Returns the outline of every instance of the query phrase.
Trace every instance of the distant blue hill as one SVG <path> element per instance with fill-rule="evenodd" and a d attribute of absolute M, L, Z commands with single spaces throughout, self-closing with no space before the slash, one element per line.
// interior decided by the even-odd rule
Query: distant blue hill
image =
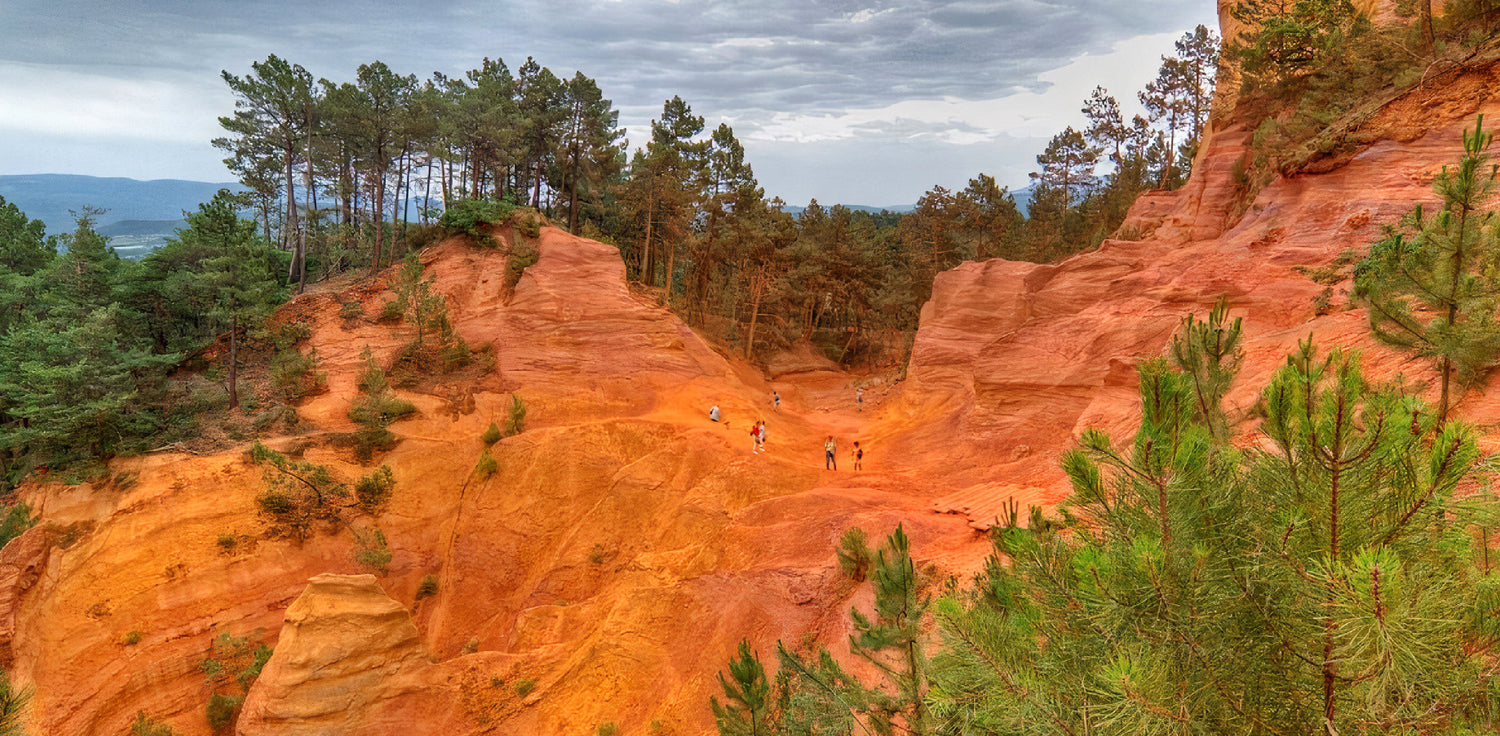
<path fill-rule="evenodd" d="M 902 214 L 910 213 L 916 209 L 915 204 L 897 205 L 882 207 L 877 207 L 862 205 L 852 205 L 844 204 L 845 209 L 874 213 L 885 211 Z M 1029 206 L 1036 184 L 1031 184 L 1023 188 L 1008 190 L 1023 215 L 1029 215 Z M 806 208 L 802 206 L 785 206 L 782 210 L 794 216 L 799 216 Z M 827 208 L 835 205 L 822 205 Z"/>
<path fill-rule="evenodd" d="M 73 231 L 75 222 L 69 211 L 79 211 L 86 206 L 106 210 L 98 219 L 99 232 L 109 236 L 123 255 L 139 255 L 158 244 L 181 226 L 184 212 L 196 210 L 200 204 L 208 202 L 220 188 L 243 189 L 238 183 L 215 183 L 179 180 L 142 181 L 128 178 L 106 178 L 80 175 L 37 174 L 33 175 L 0 175 L 0 197 L 20 208 L 28 217 L 44 221 L 49 235 Z"/>

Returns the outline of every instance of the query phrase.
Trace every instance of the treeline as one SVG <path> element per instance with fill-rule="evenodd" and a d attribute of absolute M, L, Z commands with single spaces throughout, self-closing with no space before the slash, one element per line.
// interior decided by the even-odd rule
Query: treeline
<path fill-rule="evenodd" d="M 624 165 L 616 114 L 593 80 L 579 74 L 563 80 L 530 58 L 513 74 L 501 60 L 487 60 L 458 79 L 438 73 L 420 83 L 414 75 L 400 75 L 379 61 L 359 66 L 353 83 L 316 79 L 303 67 L 271 55 L 242 77 L 225 71 L 222 77 L 236 97 L 234 114 L 219 118 L 228 135 L 213 142 L 229 155 L 224 161 L 254 195 L 265 237 L 293 253 L 288 276 L 301 289 L 311 268 L 318 276 L 365 265 L 377 268 L 394 263 L 406 241 L 408 222 L 429 222 L 435 213 L 431 204 L 482 198 L 503 199 L 546 206 L 577 228 L 581 219 L 602 219 L 613 179 Z"/>
<path fill-rule="evenodd" d="M 243 407 L 237 391 L 240 343 L 286 295 L 288 254 L 265 242 L 254 223 L 237 216 L 242 203 L 225 191 L 188 216 L 188 226 L 166 245 L 137 262 L 120 259 L 94 227 L 95 211 L 80 212 L 74 233 L 47 237 L 41 221 L 28 219 L 16 206 L 0 200 L 0 488 L 9 487 L 30 471 L 44 467 L 73 468 L 121 453 L 136 452 L 193 436 L 201 425 L 201 413 L 229 408 L 254 408 L 254 396 L 246 396 Z M 225 335 L 228 344 L 203 376 L 188 382 L 170 382 L 167 375 L 189 357 Z M 298 359 L 282 359 L 280 380 L 295 386 L 312 365 L 293 348 L 297 336 L 262 336 L 261 343 L 280 347 Z M 261 421 L 272 421 L 276 415 L 261 412 Z"/>
<path fill-rule="evenodd" d="M 957 193 L 938 186 L 925 194 L 912 214 L 871 213 L 812 202 L 795 216 L 780 199 L 767 199 L 731 126 L 708 127 L 679 96 L 666 101 L 645 142 L 628 155 L 611 103 L 581 72 L 565 81 L 530 58 L 513 76 L 502 60 L 487 60 L 458 79 L 436 74 L 424 82 L 393 72 L 379 61 L 360 66 L 353 83 L 333 83 L 274 56 L 254 64 L 248 76 L 223 75 L 237 99 L 236 113 L 220 120 L 230 134 L 215 143 L 232 154 L 226 161 L 255 193 L 265 233 L 294 253 L 288 275 L 298 283 L 356 266 L 389 264 L 406 248 L 414 201 L 420 223 L 466 199 L 492 199 L 532 206 L 576 233 L 618 245 L 630 276 L 693 323 L 751 356 L 808 340 L 838 362 L 900 357 L 936 274 L 969 259 L 1053 260 L 1094 246 L 1117 229 L 1135 195 L 1149 187 L 1176 187 L 1185 179 L 1209 110 L 1219 40 L 1202 26 L 1182 38 L 1153 83 L 1138 95 L 1149 114 L 1125 121 L 1117 101 L 1099 88 L 1087 102 L 1085 131 L 1064 130 L 1041 155 L 1028 218 L 1006 188 L 982 173 Z"/>

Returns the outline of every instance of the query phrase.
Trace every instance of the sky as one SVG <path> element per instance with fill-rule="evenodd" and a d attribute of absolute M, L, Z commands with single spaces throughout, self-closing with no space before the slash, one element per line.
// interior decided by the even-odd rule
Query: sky
<path fill-rule="evenodd" d="M 530 56 L 562 78 L 579 71 L 594 79 L 619 111 L 632 148 L 643 144 L 666 99 L 680 95 L 711 130 L 723 121 L 733 127 L 766 194 L 797 206 L 808 201 L 879 206 L 910 205 L 936 184 L 958 190 L 979 172 L 1020 189 L 1052 134 L 1083 123 L 1081 105 L 1095 85 L 1105 86 L 1130 113 L 1174 40 L 1200 23 L 1217 30 L 1214 0 L 526 0 L 387 2 L 340 0 L 0 0 L 0 174 L 70 173 L 134 178 L 233 181 L 210 139 L 223 134 L 216 119 L 233 111 L 233 99 L 219 73 L 247 74 L 251 63 L 275 54 L 335 82 L 351 81 L 358 65 L 379 59 L 402 74 L 457 76 L 497 56 L 514 71 Z"/>

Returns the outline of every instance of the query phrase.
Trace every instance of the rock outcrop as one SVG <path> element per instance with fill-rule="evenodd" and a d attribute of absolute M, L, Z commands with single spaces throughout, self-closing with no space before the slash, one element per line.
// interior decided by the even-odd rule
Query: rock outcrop
<path fill-rule="evenodd" d="M 421 704 L 443 700 L 441 691 L 434 691 L 424 673 L 431 667 L 407 608 L 385 594 L 372 575 L 319 574 L 310 580 L 305 591 L 288 607 L 274 652 L 246 697 L 236 731 L 243 736 L 271 735 L 300 736 L 384 732 L 403 733 L 411 720 L 433 720 L 433 714 L 422 712 Z M 388 719 L 371 718 L 374 711 L 390 714 Z"/>

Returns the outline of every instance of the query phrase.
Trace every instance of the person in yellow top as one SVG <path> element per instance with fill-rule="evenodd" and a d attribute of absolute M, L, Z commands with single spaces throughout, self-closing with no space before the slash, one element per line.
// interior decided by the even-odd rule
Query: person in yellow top
<path fill-rule="evenodd" d="M 837 445 L 832 435 L 829 435 L 824 445 L 825 453 L 825 469 L 837 470 L 836 455 L 836 451 Z"/>

